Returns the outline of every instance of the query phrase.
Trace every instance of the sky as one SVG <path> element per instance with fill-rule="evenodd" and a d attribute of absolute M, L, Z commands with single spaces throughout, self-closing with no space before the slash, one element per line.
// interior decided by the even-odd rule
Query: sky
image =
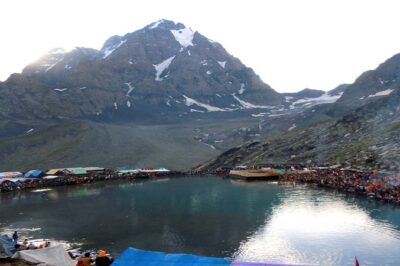
<path fill-rule="evenodd" d="M 27 64 L 36 60 L 52 48 L 61 47 L 70 50 L 76 47 L 87 47 L 100 49 L 107 38 L 132 32 L 162 18 L 179 22 L 222 44 L 228 52 L 238 58 L 246 65 L 253 68 L 263 81 L 279 92 L 292 92 L 307 88 L 329 90 L 343 83 L 351 83 L 364 71 L 375 68 L 387 59 L 400 51 L 399 17 L 400 1 L 396 0 L 245 0 L 149 0 L 143 1 L 103 0 L 0 0 L 0 80 L 5 80 L 11 73 L 20 72 Z"/>

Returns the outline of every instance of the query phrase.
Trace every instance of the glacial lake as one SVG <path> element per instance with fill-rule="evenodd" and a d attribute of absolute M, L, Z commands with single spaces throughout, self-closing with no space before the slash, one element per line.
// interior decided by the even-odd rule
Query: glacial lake
<path fill-rule="evenodd" d="M 128 247 L 176 253 L 189 253 L 199 255 L 236 258 L 243 261 L 321 265 L 354 265 L 354 256 L 358 257 L 361 265 L 400 265 L 400 207 L 310 186 L 282 184 L 266 182 L 246 183 L 211 177 L 189 177 L 141 182 L 110 181 L 86 185 L 58 187 L 49 189 L 0 194 L 0 233 L 9 233 L 17 229 L 25 237 L 36 239 L 44 238 L 76 243 L 83 249 L 105 249 L 116 257 Z"/>

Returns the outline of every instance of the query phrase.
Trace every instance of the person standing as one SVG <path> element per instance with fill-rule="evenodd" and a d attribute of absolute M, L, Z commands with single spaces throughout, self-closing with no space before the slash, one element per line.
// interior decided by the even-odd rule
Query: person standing
<path fill-rule="evenodd" d="M 15 231 L 12 236 L 13 239 L 15 244 L 17 244 L 18 238 L 19 237 L 17 231 Z"/>

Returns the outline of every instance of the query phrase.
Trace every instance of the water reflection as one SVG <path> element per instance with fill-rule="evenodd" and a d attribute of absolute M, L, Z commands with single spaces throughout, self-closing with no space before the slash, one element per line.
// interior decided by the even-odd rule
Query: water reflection
<path fill-rule="evenodd" d="M 49 191 L 0 194 L 0 233 L 21 230 L 22 237 L 54 239 L 75 243 L 80 243 L 83 249 L 103 248 L 115 255 L 119 254 L 126 248 L 130 246 L 144 249 L 222 257 L 237 257 L 242 260 L 249 261 L 287 263 L 304 263 L 320 265 L 354 265 L 354 256 L 358 256 L 362 265 L 399 265 L 400 236 L 400 209 L 388 205 L 370 202 L 330 191 L 324 191 L 304 186 L 287 186 L 275 183 L 244 183 L 212 178 L 185 178 L 150 182 L 137 183 L 125 182 L 104 182 L 80 186 L 58 187 Z M 41 230 L 23 230 L 37 228 Z"/>
<path fill-rule="evenodd" d="M 280 205 L 274 207 L 271 215 L 257 232 L 242 243 L 234 256 L 239 260 L 244 261 L 309 264 L 318 265 L 354 265 L 354 257 L 358 256 L 363 265 L 399 265 L 400 257 L 398 253 L 400 236 L 399 232 L 391 224 L 372 219 L 368 212 L 355 205 L 342 200 L 335 196 L 323 194 L 317 191 L 310 192 L 303 188 L 297 191 L 291 190 L 285 192 L 284 199 Z"/>

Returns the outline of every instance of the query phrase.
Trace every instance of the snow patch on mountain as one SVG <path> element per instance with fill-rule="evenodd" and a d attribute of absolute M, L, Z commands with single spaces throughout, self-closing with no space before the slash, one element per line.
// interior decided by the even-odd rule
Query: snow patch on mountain
<path fill-rule="evenodd" d="M 240 95 L 244 93 L 245 89 L 244 86 L 245 88 L 245 84 L 241 83 L 241 87 L 238 92 Z"/>
<path fill-rule="evenodd" d="M 64 88 L 60 89 L 58 88 L 53 89 L 54 91 L 63 92 L 67 90 L 68 90 L 68 88 Z"/>
<path fill-rule="evenodd" d="M 218 107 L 213 106 L 203 103 L 197 101 L 184 95 L 183 96 L 185 99 L 185 105 L 189 107 L 189 106 L 196 105 L 205 109 L 209 112 L 216 112 L 227 111 L 224 109 L 222 109 Z"/>
<path fill-rule="evenodd" d="M 269 108 L 267 109 L 275 108 L 272 106 L 267 106 L 255 105 L 253 104 L 240 99 L 235 94 L 231 94 L 234 99 L 239 102 L 242 107 L 242 108 L 247 109 L 264 109 Z"/>
<path fill-rule="evenodd" d="M 57 60 L 52 63 L 49 63 L 41 65 L 41 67 L 45 68 L 45 70 L 43 71 L 47 72 L 59 63 L 64 59 L 64 55 L 62 55 L 61 58 L 55 59 Z M 52 62 L 54 60 L 53 58 Z"/>
<path fill-rule="evenodd" d="M 127 101 L 127 107 L 130 108 L 131 107 L 131 103 L 128 99 Z"/>
<path fill-rule="evenodd" d="M 149 29 L 154 29 L 158 27 L 164 20 L 160 20 L 155 22 L 149 26 Z"/>
<path fill-rule="evenodd" d="M 206 71 L 207 76 L 208 75 L 211 75 L 212 73 L 212 72 L 208 70 L 209 71 Z"/>
<path fill-rule="evenodd" d="M 291 96 L 285 96 L 285 101 L 288 102 L 289 102 L 295 98 Z"/>
<path fill-rule="evenodd" d="M 123 83 L 128 86 L 128 90 L 126 94 L 126 97 L 130 97 L 130 93 L 134 90 L 135 87 L 130 84 L 133 82 L 126 82 L 128 83 Z"/>
<path fill-rule="evenodd" d="M 258 117 L 262 117 L 268 114 L 269 113 L 265 113 L 261 112 L 263 113 L 253 114 L 250 116 L 257 118 Z"/>
<path fill-rule="evenodd" d="M 118 105 L 115 101 L 114 103 L 114 107 L 116 111 L 118 109 Z"/>
<path fill-rule="evenodd" d="M 194 109 L 190 109 L 190 112 L 194 112 L 203 113 L 205 112 L 200 110 Z"/>
<path fill-rule="evenodd" d="M 185 29 L 175 30 L 171 30 L 171 32 L 176 40 L 178 42 L 179 42 L 182 47 L 186 48 L 189 46 L 193 46 L 193 43 L 192 43 L 195 32 L 194 32 L 189 28 L 183 28 Z"/>
<path fill-rule="evenodd" d="M 104 52 L 102 53 L 104 54 L 103 59 L 107 58 L 109 56 L 117 49 L 124 44 L 127 40 L 120 40 L 120 43 L 118 43 L 109 47 L 105 48 Z"/>
<path fill-rule="evenodd" d="M 174 56 L 171 57 L 158 64 L 154 65 L 153 65 L 156 71 L 156 76 L 155 80 L 157 81 L 161 81 L 164 79 L 160 78 L 160 76 L 163 72 L 166 68 L 167 69 L 174 59 L 176 57 Z"/>
<path fill-rule="evenodd" d="M 292 126 L 288 128 L 288 131 L 291 131 L 297 127 L 296 124 L 293 124 Z"/>
<path fill-rule="evenodd" d="M 384 90 L 368 96 L 368 98 L 383 96 L 385 96 L 390 94 L 395 90 L 391 89 L 386 89 L 388 90 Z"/>
<path fill-rule="evenodd" d="M 217 61 L 219 65 L 223 68 L 225 68 L 226 62 L 227 61 Z"/>
<path fill-rule="evenodd" d="M 344 93 L 342 92 L 336 95 L 330 95 L 329 93 L 325 93 L 322 95 L 318 97 L 312 98 L 307 98 L 299 99 L 291 103 L 290 108 L 291 109 L 302 106 L 305 107 L 309 107 L 321 104 L 332 103 L 336 102 L 342 95 Z M 286 101 L 289 101 L 288 97 L 285 97 Z"/>

